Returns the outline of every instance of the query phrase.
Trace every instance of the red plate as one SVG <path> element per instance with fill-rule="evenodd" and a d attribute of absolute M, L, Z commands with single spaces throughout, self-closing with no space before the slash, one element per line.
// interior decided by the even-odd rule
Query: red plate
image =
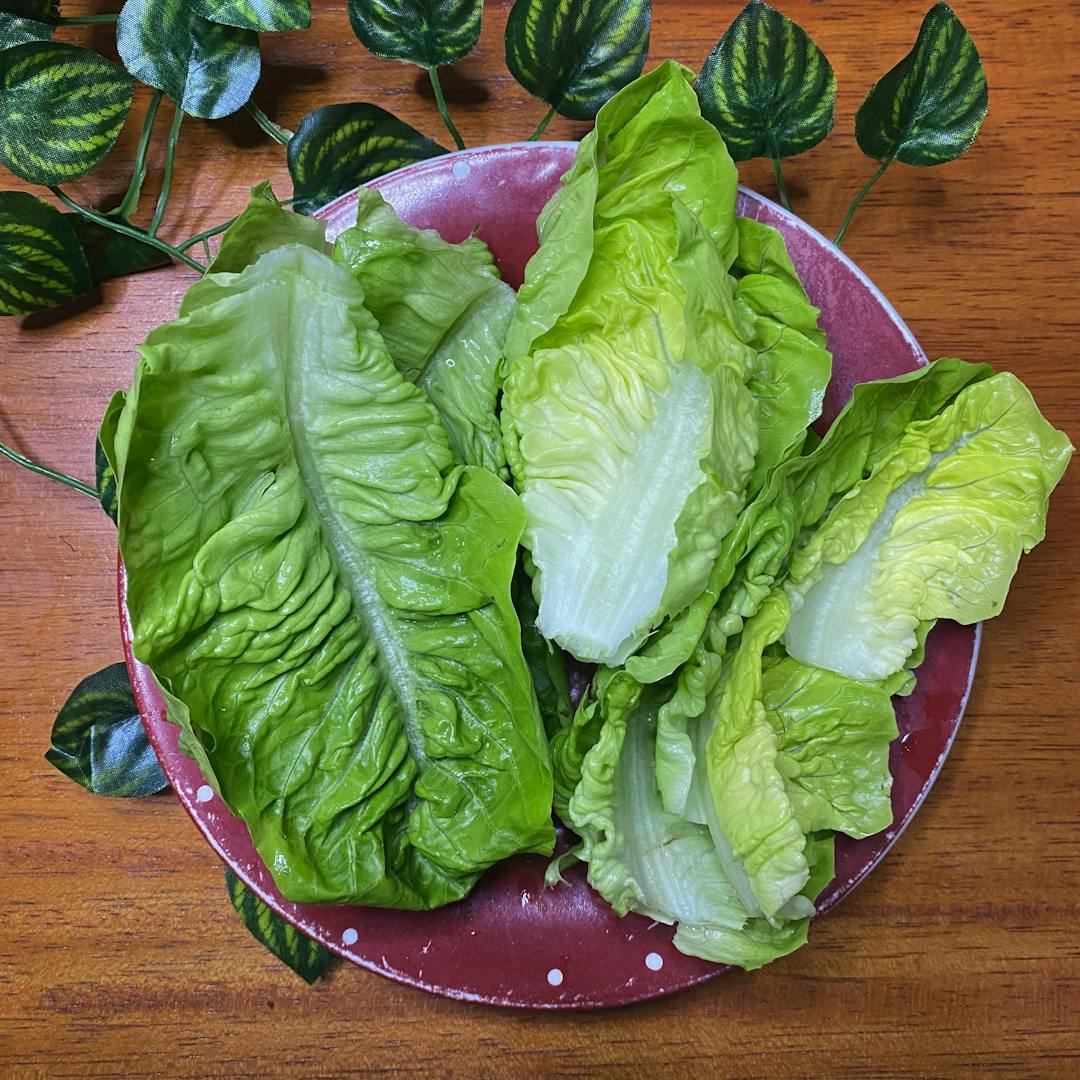
<path fill-rule="evenodd" d="M 122 568 L 119 579 L 124 646 L 135 692 L 152 744 L 179 799 L 214 849 L 259 896 L 310 936 L 355 963 L 405 983 L 451 997 L 503 1006 L 566 1009 L 621 1005 L 664 995 L 713 977 L 726 969 L 679 953 L 671 944 L 672 928 L 633 915 L 621 920 L 588 886 L 580 867 L 570 873 L 570 885 L 544 890 L 545 857 L 518 857 L 493 868 L 463 902 L 428 913 L 292 904 L 280 898 L 243 825 L 226 808 L 177 745 L 178 730 L 165 719 L 163 700 L 148 670 L 132 658 Z M 424 162 L 379 179 L 374 184 L 405 219 L 458 242 L 474 231 L 488 243 L 505 278 L 516 287 L 536 246 L 534 222 L 573 157 L 574 143 L 543 142 L 473 149 Z M 780 228 L 811 299 L 819 306 L 834 358 L 834 373 L 824 408 L 828 420 L 849 397 L 852 383 L 901 373 L 927 362 L 913 337 L 881 294 L 844 254 L 803 222 L 754 192 L 740 191 L 739 212 Z M 877 864 L 921 804 L 945 759 L 964 709 L 978 652 L 979 630 L 941 622 L 930 636 L 916 691 L 896 706 L 900 735 L 892 747 L 894 825 L 886 832 L 860 842 L 837 837 L 837 876 L 818 903 L 823 912 L 839 901 Z M 333 236 L 353 222 L 356 198 L 347 194 L 321 211 Z"/>

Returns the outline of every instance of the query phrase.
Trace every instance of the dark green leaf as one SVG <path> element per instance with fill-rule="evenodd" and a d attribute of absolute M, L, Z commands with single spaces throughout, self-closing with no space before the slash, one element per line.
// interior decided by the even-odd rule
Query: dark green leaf
<path fill-rule="evenodd" d="M 115 471 L 110 455 L 117 422 L 124 405 L 125 397 L 124 392 L 118 391 L 112 397 L 106 409 L 95 445 L 95 469 L 96 487 L 99 501 L 108 516 L 116 523 L 118 519 L 118 489 Z"/>
<path fill-rule="evenodd" d="M 386 173 L 418 161 L 446 153 L 445 149 L 387 111 L 369 103 L 351 103 L 325 106 L 310 113 L 303 118 L 287 149 L 288 164 L 294 187 L 294 211 L 311 214 L 334 198 Z"/>
<path fill-rule="evenodd" d="M 135 238 L 125 236 L 74 213 L 63 215 L 70 222 L 84 249 L 94 283 L 172 264 L 169 256 L 160 250 Z"/>
<path fill-rule="evenodd" d="M 308 28 L 311 21 L 311 0 L 191 0 L 192 6 L 199 15 L 213 22 L 239 28 L 260 31 L 284 31 Z"/>
<path fill-rule="evenodd" d="M 22 315 L 51 308 L 84 294 L 93 286 L 85 255 L 74 231 L 64 216 L 51 206 L 24 192 L 0 192 L 0 315 Z"/>
<path fill-rule="evenodd" d="M 513 599 L 521 624 L 522 648 L 530 673 L 548 740 L 552 739 L 557 732 L 571 725 L 574 711 L 572 707 L 566 665 L 566 657 L 562 650 L 545 639 L 536 626 L 538 608 L 532 592 L 531 577 L 520 562 L 513 583 Z"/>
<path fill-rule="evenodd" d="M 45 41 L 51 38 L 56 28 L 59 9 L 58 0 L 0 0 L 0 51 L 31 41 Z"/>
<path fill-rule="evenodd" d="M 427 68 L 456 63 L 474 48 L 479 38 L 483 0 L 349 0 L 349 18 L 355 34 L 368 50 L 380 57 L 405 61 Z"/>
<path fill-rule="evenodd" d="M 651 14 L 651 0 L 516 0 L 508 19 L 505 35 L 506 63 L 513 77 L 532 95 L 553 106 L 559 114 L 573 119 L 591 120 L 610 96 L 641 74 L 648 51 Z"/>
<path fill-rule="evenodd" d="M 117 391 L 112 396 L 103 415 L 95 445 L 95 464 L 96 488 L 100 504 L 110 518 L 117 524 L 119 508 L 118 502 L 119 494 L 115 468 L 116 455 L 115 448 L 115 438 L 118 422 L 127 397 L 123 391 Z"/>
<path fill-rule="evenodd" d="M 168 783 L 146 735 L 132 691 L 126 666 L 118 662 L 82 680 L 69 697 L 57 717 L 52 730 L 52 746 L 44 757 L 66 775 L 96 794 L 114 797 L 141 797 L 166 789 Z"/>
<path fill-rule="evenodd" d="M 115 472 L 99 440 L 95 441 L 95 466 L 96 486 L 99 501 L 108 516 L 116 523 L 117 519 L 117 488 Z"/>
<path fill-rule="evenodd" d="M 196 12 L 193 0 L 126 0 L 117 25 L 117 44 L 120 55 L 129 72 L 145 83 L 164 92 L 188 114 L 211 119 L 222 118 L 246 105 L 259 78 L 260 60 L 258 37 L 254 31 L 211 22 Z"/>
<path fill-rule="evenodd" d="M 275 912 L 242 882 L 232 870 L 225 867 L 225 883 L 232 904 L 243 924 L 257 940 L 308 983 L 312 984 L 324 976 L 333 959 L 333 954 L 298 930 Z"/>
<path fill-rule="evenodd" d="M 975 140 L 987 111 L 987 85 L 979 54 L 963 25 L 945 3 L 938 3 L 926 14 L 913 50 L 872 87 L 856 116 L 856 138 L 863 153 L 880 161 L 895 159 L 914 166 L 931 166 L 951 161 L 965 152 Z"/>
<path fill-rule="evenodd" d="M 0 71 L 0 160 L 20 178 L 42 186 L 62 184 L 82 177 L 96 167 L 112 147 L 122 127 L 132 101 L 134 82 L 126 72 L 92 51 L 62 42 L 31 42 L 2 52 Z"/>
<path fill-rule="evenodd" d="M 754 0 L 737 16 L 704 63 L 696 87 L 704 116 L 720 131 L 735 162 L 762 156 L 777 158 L 793 156 L 812 148 L 830 132 L 835 119 L 836 82 L 832 67 L 820 49 L 798 25 L 767 4 Z"/>

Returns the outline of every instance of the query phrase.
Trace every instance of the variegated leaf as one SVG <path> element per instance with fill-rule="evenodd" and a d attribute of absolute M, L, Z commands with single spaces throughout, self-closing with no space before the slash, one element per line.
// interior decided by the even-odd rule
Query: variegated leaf
<path fill-rule="evenodd" d="M 913 50 L 872 87 L 856 116 L 856 138 L 863 153 L 880 161 L 897 160 L 916 166 L 932 166 L 951 161 L 965 152 L 975 140 L 988 108 L 987 82 L 977 49 L 963 25 L 946 3 L 938 3 L 926 14 Z"/>
<path fill-rule="evenodd" d="M 288 145 L 287 156 L 294 187 L 294 211 L 311 214 L 334 198 L 386 173 L 421 160 L 447 153 L 444 148 L 382 108 L 368 103 L 349 103 L 325 106 L 305 116 Z"/>
<path fill-rule="evenodd" d="M 835 121 L 836 80 L 830 62 L 800 26 L 761 0 L 754 0 L 741 11 L 705 61 L 696 85 L 703 115 L 719 129 L 735 162 L 762 156 L 782 158 L 805 152 L 826 137 Z"/>
<path fill-rule="evenodd" d="M 404 61 L 428 68 L 457 63 L 475 47 L 480 34 L 483 0 L 349 0 L 348 8 L 351 25 L 356 35 L 366 48 L 379 57 Z"/>
<path fill-rule="evenodd" d="M 116 65 L 91 50 L 60 42 L 44 41 L 27 43 L 0 53 L 0 161 L 23 180 L 40 185 L 59 185 L 82 177 L 95 168 L 112 147 L 124 123 L 132 101 L 134 83 L 130 76 Z"/>
<path fill-rule="evenodd" d="M 192 0 L 192 6 L 198 14 L 215 23 L 258 31 L 284 31 L 308 28 L 311 21 L 311 0 Z"/>
<path fill-rule="evenodd" d="M 297 929 L 274 911 L 252 891 L 245 884 L 231 869 L 225 868 L 225 881 L 230 900 L 242 923 L 257 940 L 308 983 L 312 984 L 325 974 L 333 959 L 333 954 Z"/>
<path fill-rule="evenodd" d="M 86 258 L 75 233 L 64 216 L 53 207 L 24 192 L 0 192 L 0 315 L 22 315 L 51 308 L 84 294 L 93 286 Z"/>
<path fill-rule="evenodd" d="M 49 40 L 55 31 L 59 10 L 58 0 L 0 0 L 0 51 L 28 42 Z"/>
<path fill-rule="evenodd" d="M 71 694 L 58 714 L 52 730 L 52 745 L 44 757 L 67 776 L 96 794 L 122 798 L 146 796 L 165 789 L 168 782 L 147 737 L 131 687 L 126 665 L 118 662 L 82 680 Z"/>
<path fill-rule="evenodd" d="M 205 18 L 196 11 L 194 0 L 127 0 L 117 23 L 117 44 L 120 55 L 128 71 L 143 82 L 164 92 L 188 114 L 215 120 L 235 112 L 246 104 L 259 78 L 260 60 L 258 37 L 255 31 L 222 25 Z"/>
<path fill-rule="evenodd" d="M 506 63 L 513 77 L 532 95 L 554 107 L 558 113 L 572 119 L 591 120 L 611 96 L 641 74 L 648 51 L 651 19 L 650 0 L 516 0 L 509 16 L 505 33 Z"/>

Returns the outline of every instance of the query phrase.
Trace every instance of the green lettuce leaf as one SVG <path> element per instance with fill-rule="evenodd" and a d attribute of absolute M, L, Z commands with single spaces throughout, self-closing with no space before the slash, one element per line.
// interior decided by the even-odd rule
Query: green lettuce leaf
<path fill-rule="evenodd" d="M 777 734 L 770 723 L 763 702 L 762 653 L 783 634 L 789 615 L 789 605 L 781 591 L 770 597 L 746 627 L 721 688 L 707 706 L 704 721 L 710 726 L 705 751 L 709 789 L 718 827 L 730 845 L 732 858 L 740 864 L 754 899 L 766 918 L 776 917 L 793 897 L 798 896 L 809 879 L 809 866 L 805 853 L 805 836 L 777 760 Z"/>
<path fill-rule="evenodd" d="M 566 185 L 540 220 L 541 250 L 529 266 L 508 340 L 502 421 L 509 462 L 529 517 L 524 542 L 531 552 L 541 631 L 582 660 L 619 665 L 665 617 L 680 610 L 702 592 L 725 532 L 735 524 L 757 448 L 757 409 L 745 384 L 754 356 L 748 307 L 737 305 L 723 256 L 707 224 L 718 184 L 708 169 L 702 171 L 692 135 L 701 121 L 695 96 L 681 67 L 669 65 L 617 95 L 601 114 L 595 141 L 583 147 Z M 684 131 L 683 169 L 657 175 L 646 154 L 619 147 L 666 139 L 669 130 Z M 560 257 L 568 243 L 586 252 L 586 270 L 569 298 L 566 283 L 578 262 Z M 701 142 L 714 166 L 730 162 L 714 131 Z M 575 201 L 575 171 L 594 198 Z M 734 237 L 733 203 L 724 210 Z M 546 232 L 553 217 L 558 223 L 554 240 Z"/>
<path fill-rule="evenodd" d="M 623 672 L 601 672 L 592 706 L 605 717 L 599 737 L 584 757 L 580 783 L 568 806 L 568 819 L 583 841 L 574 854 L 588 863 L 588 880 L 621 915 L 632 910 L 663 923 L 677 923 L 675 943 L 683 952 L 752 969 L 790 952 L 805 942 L 810 915 L 769 920 L 748 914 L 710 827 L 664 809 L 653 770 L 656 711 L 666 691 L 660 686 L 642 688 Z M 808 875 L 803 900 L 810 912 L 813 899 L 832 877 L 832 837 L 814 837 L 806 841 L 807 860 L 814 870 Z"/>
<path fill-rule="evenodd" d="M 850 488 L 806 544 L 792 556 L 786 587 L 797 608 L 785 635 L 787 650 L 800 660 L 863 680 L 884 679 L 901 670 L 917 645 L 919 625 L 942 617 L 968 624 L 999 614 L 1020 556 L 1043 538 L 1048 499 L 1073 451 L 1068 439 L 1043 419 L 1028 390 L 1012 374 L 1000 373 L 966 388 L 939 414 L 909 424 L 867 475 Z"/>
<path fill-rule="evenodd" d="M 496 407 L 499 386 L 499 360 L 516 301 L 514 291 L 501 280 L 487 246 L 474 236 L 458 244 L 447 243 L 434 230 L 421 230 L 401 221 L 377 191 L 359 188 L 357 224 L 337 237 L 333 257 L 348 267 L 364 289 L 366 307 L 373 313 L 397 367 L 404 376 L 423 388 L 439 411 L 458 460 L 507 475 Z"/>
<path fill-rule="evenodd" d="M 190 288 L 179 319 L 150 334 L 110 445 L 118 467 L 120 548 L 126 565 L 134 651 L 152 669 L 168 695 L 170 718 L 182 726 L 183 743 L 230 808 L 243 818 L 281 893 L 293 901 L 426 908 L 463 897 L 486 866 L 519 850 L 551 851 L 551 767 L 509 592 L 524 515 L 515 495 L 487 470 L 457 466 L 440 419 L 424 393 L 397 372 L 354 278 L 325 256 L 301 244 L 270 251 L 240 274 L 211 274 Z"/>
<path fill-rule="evenodd" d="M 857 838 L 868 837 L 890 826 L 893 817 L 890 798 L 892 779 L 889 769 L 889 745 L 898 732 L 888 689 L 880 684 L 861 682 L 785 657 L 763 670 L 762 703 L 777 740 L 777 767 L 785 779 L 787 793 L 803 831 L 832 830 Z"/>
<path fill-rule="evenodd" d="M 761 490 L 740 515 L 735 527 L 726 535 L 703 592 L 680 613 L 663 625 L 638 653 L 626 660 L 627 671 L 641 683 L 653 682 L 670 676 L 689 658 L 708 632 L 713 653 L 724 653 L 723 641 L 738 633 L 782 575 L 797 536 L 821 522 L 836 496 L 844 494 L 892 448 L 910 423 L 933 416 L 946 407 L 963 388 L 993 375 L 991 367 L 945 358 L 896 378 L 856 385 L 852 397 L 823 438 L 809 453 L 788 457 L 773 469 Z"/>
<path fill-rule="evenodd" d="M 826 388 L 831 376 L 832 359 L 818 324 L 819 310 L 811 304 L 789 258 L 780 232 L 751 219 L 739 218 L 738 223 L 739 248 L 732 270 L 736 277 L 735 293 L 737 302 L 746 306 L 753 336 L 748 340 L 755 353 L 748 385 L 758 404 L 759 448 L 749 486 L 750 493 L 758 492 L 773 467 L 802 447 L 807 428 L 820 416 Z"/>
<path fill-rule="evenodd" d="M 264 254 L 286 244 L 302 244 L 323 253 L 329 251 L 325 237 L 325 221 L 288 211 L 278 202 L 268 181 L 263 181 L 251 189 L 248 205 L 223 234 L 219 248 L 207 271 L 213 273 L 240 272 Z"/>

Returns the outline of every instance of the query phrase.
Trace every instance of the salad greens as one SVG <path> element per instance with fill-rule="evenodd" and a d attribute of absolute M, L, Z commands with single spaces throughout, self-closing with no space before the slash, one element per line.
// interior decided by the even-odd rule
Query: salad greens
<path fill-rule="evenodd" d="M 288 899 L 422 908 L 459 900 L 493 862 L 517 852 L 553 850 L 552 805 L 581 843 L 549 866 L 552 884 L 573 857 L 587 862 L 589 883 L 616 909 L 675 925 L 676 947 L 713 961 L 755 968 L 802 945 L 819 895 L 833 876 L 834 834 L 866 838 L 892 823 L 889 747 L 898 732 L 891 698 L 911 691 L 928 632 L 939 617 L 970 623 L 998 613 L 1020 556 L 1043 537 L 1048 500 L 1073 450 L 1014 376 L 949 358 L 893 379 L 861 385 L 823 438 L 812 434 L 832 368 L 826 340 L 779 232 L 735 216 L 736 172 L 718 132 L 702 118 L 688 70 L 668 62 L 611 97 L 538 223 L 539 247 L 515 296 L 479 238 L 453 244 L 401 220 L 376 191 L 359 191 L 357 222 L 328 246 L 320 223 L 284 210 L 265 183 L 226 232 L 207 276 L 187 290 L 177 319 L 149 335 L 130 391 L 110 404 L 100 436 L 102 502 L 117 509 L 135 652 L 157 675 L 186 750 L 238 816 Z M 602 666 L 574 710 L 567 669 L 556 645 Z"/>
<path fill-rule="evenodd" d="M 457 465 L 438 413 L 423 392 L 397 371 L 354 277 L 309 245 L 289 244 L 266 253 L 239 273 L 212 273 L 187 291 L 178 320 L 150 334 L 116 427 L 102 439 L 118 477 L 120 547 L 127 569 L 134 652 L 150 666 L 168 694 L 170 717 L 184 729 L 184 744 L 230 807 L 242 817 L 283 895 L 298 902 L 356 902 L 410 908 L 432 907 L 464 896 L 484 868 L 515 851 L 552 849 L 551 782 L 546 749 L 509 591 L 524 514 L 512 492 L 488 470 Z"/>
<path fill-rule="evenodd" d="M 688 70 L 670 61 L 616 95 L 601 111 L 564 184 L 538 221 L 540 249 L 528 266 L 508 338 L 503 414 L 508 460 L 529 517 L 524 542 L 531 555 L 541 631 L 581 660 L 621 664 L 666 617 L 675 616 L 702 592 L 725 533 L 734 525 L 750 482 L 786 453 L 818 413 L 830 365 L 811 308 L 787 263 L 777 277 L 758 250 L 769 242 L 759 234 L 747 243 L 746 274 L 738 284 L 727 272 L 737 257 L 740 237 L 734 214 L 735 170 L 723 142 L 701 115 Z"/>

